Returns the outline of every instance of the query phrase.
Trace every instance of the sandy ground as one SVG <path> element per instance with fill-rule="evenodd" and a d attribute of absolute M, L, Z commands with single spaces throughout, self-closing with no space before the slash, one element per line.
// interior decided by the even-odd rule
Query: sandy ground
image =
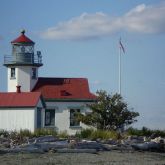
<path fill-rule="evenodd" d="M 42 164 L 47 165 L 95 165 L 165 165 L 165 153 L 144 152 L 132 152 L 134 153 L 126 152 L 114 151 L 110 151 L 108 152 L 100 152 L 97 154 L 77 153 L 56 153 L 36 154 L 27 154 L 23 153 L 15 154 L 8 154 L 0 155 L 0 165 L 38 165 Z"/>

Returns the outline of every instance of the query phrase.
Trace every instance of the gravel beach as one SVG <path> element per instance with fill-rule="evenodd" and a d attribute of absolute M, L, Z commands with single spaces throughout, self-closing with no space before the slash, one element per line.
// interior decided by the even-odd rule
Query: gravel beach
<path fill-rule="evenodd" d="M 98 152 L 98 154 L 78 153 L 55 153 L 35 154 L 27 154 L 23 153 L 11 154 L 1 154 L 0 157 L 0 165 L 38 165 L 42 164 L 47 165 L 93 165 L 91 164 L 100 165 L 165 165 L 165 153 L 145 152 L 128 152 L 114 151 L 110 151 L 108 152 Z"/>

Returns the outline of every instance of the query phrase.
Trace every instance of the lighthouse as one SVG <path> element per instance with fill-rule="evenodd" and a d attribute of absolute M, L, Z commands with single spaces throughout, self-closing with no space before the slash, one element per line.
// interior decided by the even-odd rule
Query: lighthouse
<path fill-rule="evenodd" d="M 38 69 L 43 65 L 42 62 L 42 56 L 40 51 L 34 52 L 34 47 L 35 43 L 25 35 L 25 30 L 22 30 L 20 36 L 11 42 L 12 48 L 12 55 L 9 56 L 7 55 L 4 56 L 4 66 L 8 67 L 7 68 L 7 80 L 8 82 L 7 87 L 7 91 L 10 92 L 15 92 L 16 90 L 16 86 L 21 86 L 21 91 L 26 92 L 31 92 L 37 82 L 38 78 Z"/>
<path fill-rule="evenodd" d="M 30 130 L 32 133 L 36 129 L 40 128 L 44 128 L 53 129 L 57 131 L 66 131 L 70 135 L 75 135 L 77 131 L 81 131 L 82 129 L 91 128 L 85 124 L 76 120 L 76 113 L 79 112 L 85 115 L 85 114 L 90 112 L 88 105 L 96 102 L 97 98 L 94 94 L 90 92 L 89 86 L 87 78 L 53 77 L 38 77 L 38 73 L 39 69 L 42 65 L 42 58 L 40 50 L 35 53 L 34 48 L 35 43 L 29 38 L 25 34 L 25 30 L 23 30 L 18 38 L 12 41 L 11 42 L 12 50 L 12 54 L 9 56 L 4 56 L 4 64 L 7 68 L 7 77 L 8 81 L 7 88 L 8 86 L 7 92 L 0 92 L 0 129 L 7 130 L 11 131 L 16 130 L 18 131 L 26 129 Z"/>

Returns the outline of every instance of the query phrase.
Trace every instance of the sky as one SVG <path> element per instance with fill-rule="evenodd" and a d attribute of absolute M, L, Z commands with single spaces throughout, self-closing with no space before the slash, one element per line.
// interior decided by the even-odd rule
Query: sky
<path fill-rule="evenodd" d="M 165 129 L 165 0 L 46 0 L 0 0 L 0 87 L 0 91 L 6 91 L 7 85 L 7 74 L 6 69 L 3 65 L 3 61 L 4 55 L 11 55 L 11 41 L 19 36 L 21 29 L 25 29 L 27 36 L 35 42 L 35 50 L 40 50 L 42 53 L 44 66 L 39 69 L 39 77 L 83 77 L 88 78 L 90 89 L 94 94 L 98 90 L 105 90 L 111 94 L 118 92 L 119 70 L 119 41 L 120 37 L 126 53 L 121 52 L 121 93 L 124 99 L 128 104 L 129 107 L 140 113 L 137 123 L 133 124 L 133 127 L 140 128 L 143 126 L 153 129 Z"/>

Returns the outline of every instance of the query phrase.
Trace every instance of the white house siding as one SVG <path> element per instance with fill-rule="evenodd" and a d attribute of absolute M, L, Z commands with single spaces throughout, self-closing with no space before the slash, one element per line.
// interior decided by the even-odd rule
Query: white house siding
<path fill-rule="evenodd" d="M 17 85 L 21 85 L 21 90 L 24 92 L 30 92 L 33 88 L 37 81 L 37 79 L 32 79 L 32 68 L 34 68 L 36 67 L 30 66 L 18 66 L 14 67 L 16 68 L 16 74 L 15 79 L 11 79 L 10 76 L 10 74 L 11 68 L 8 68 L 8 92 L 14 92 L 16 91 L 16 87 Z M 38 68 L 36 68 L 36 75 L 38 78 Z"/>
<path fill-rule="evenodd" d="M 15 92 L 16 91 L 17 81 L 15 77 L 15 79 L 11 79 L 10 75 L 11 77 L 11 70 L 10 66 L 7 70 L 7 78 L 8 84 L 7 88 L 8 92 Z M 15 72 L 15 76 L 16 78 L 18 74 L 17 70 L 18 71 L 16 67 Z"/>
<path fill-rule="evenodd" d="M 21 129 L 28 129 L 33 132 L 35 128 L 35 109 L 31 108 L 13 108 L 3 109 L 1 107 L 0 112 L 0 129 L 11 131 L 15 131 L 13 130 L 19 131 Z"/>
<path fill-rule="evenodd" d="M 68 134 L 73 135 L 78 131 L 82 130 L 82 128 L 89 128 L 88 126 L 82 123 L 80 123 L 80 127 L 70 127 L 70 109 L 80 109 L 81 111 L 81 113 L 85 114 L 86 111 L 89 111 L 89 108 L 87 107 L 86 106 L 87 103 L 83 102 L 46 102 L 46 105 L 47 109 L 55 109 L 55 127 L 57 131 L 67 131 Z M 43 114 L 43 119 L 44 121 L 45 117 Z"/>

